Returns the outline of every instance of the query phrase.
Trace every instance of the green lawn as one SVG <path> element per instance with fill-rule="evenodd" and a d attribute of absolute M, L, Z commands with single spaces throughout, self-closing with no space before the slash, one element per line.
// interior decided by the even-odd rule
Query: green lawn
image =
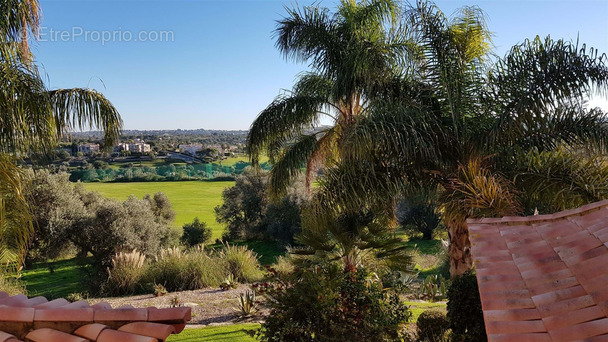
<path fill-rule="evenodd" d="M 210 327 L 186 329 L 179 334 L 170 336 L 167 340 L 169 342 L 192 342 L 196 341 L 221 342 L 244 342 L 257 341 L 246 333 L 249 330 L 260 328 L 260 324 L 237 324 L 235 325 L 214 326 Z"/>
<path fill-rule="evenodd" d="M 241 156 L 231 157 L 221 161 L 221 165 L 224 166 L 233 166 L 238 163 L 241 162 L 250 163 L 249 156 L 245 155 Z M 263 155 L 260 158 L 259 163 L 261 164 L 266 162 L 270 159 L 267 156 Z M 215 161 L 214 164 L 218 164 L 219 166 L 220 162 L 219 161 Z"/>
<path fill-rule="evenodd" d="M 409 301 L 404 302 L 408 307 L 412 313 L 412 318 L 409 322 L 416 322 L 421 313 L 427 310 L 431 309 L 435 309 L 445 311 L 446 309 L 446 302 L 427 302 Z"/>
<path fill-rule="evenodd" d="M 67 259 L 58 261 L 38 263 L 34 265 L 32 269 L 24 270 L 21 279 L 25 282 L 29 297 L 44 296 L 48 299 L 62 298 L 67 296 L 72 293 L 82 292 L 86 291 L 81 280 L 86 276 L 79 267 L 79 262 L 90 263 L 90 260 Z M 49 267 L 55 271 L 52 274 Z"/>
<path fill-rule="evenodd" d="M 222 191 L 226 188 L 234 185 L 233 181 L 184 181 L 182 182 L 140 182 L 118 183 L 85 183 L 87 190 L 100 192 L 104 196 L 120 200 L 125 200 L 132 194 L 140 198 L 147 194 L 153 194 L 160 191 L 165 193 L 171 202 L 176 213 L 175 226 L 179 228 L 185 223 L 191 222 L 196 216 L 213 229 L 213 239 L 221 237 L 224 226 L 216 222 L 215 218 L 214 207 L 222 203 L 221 196 Z"/>

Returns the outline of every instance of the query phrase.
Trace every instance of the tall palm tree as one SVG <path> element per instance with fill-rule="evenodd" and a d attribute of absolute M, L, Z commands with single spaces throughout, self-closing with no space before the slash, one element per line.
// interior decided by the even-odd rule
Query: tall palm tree
<path fill-rule="evenodd" d="M 32 62 L 32 55 L 27 44 L 28 34 L 36 35 L 41 13 L 37 0 L 0 0 L 0 184 L 0 261 L 21 257 L 31 231 L 31 218 L 28 214 L 27 204 L 23 195 L 23 181 L 16 163 L 21 158 L 37 153 L 45 154 L 51 151 L 61 136 L 75 128 L 99 128 L 105 130 L 105 144 L 109 147 L 118 136 L 123 122 L 114 106 L 100 93 L 94 90 L 81 88 L 49 90 L 44 83 L 36 67 Z"/>
<path fill-rule="evenodd" d="M 393 0 L 342 0 L 335 13 L 315 5 L 300 9 L 287 9 L 289 16 L 279 21 L 276 31 L 277 46 L 284 56 L 299 62 L 308 62 L 312 71 L 301 74 L 292 90 L 277 97 L 267 108 L 263 110 L 252 124 L 248 138 L 248 149 L 253 162 L 257 163 L 260 154 L 266 152 L 272 161 L 271 182 L 273 193 L 282 193 L 294 178 L 306 168 L 307 184 L 309 189 L 315 171 L 326 162 L 340 159 L 339 149 L 341 137 L 359 118 L 366 115 L 371 98 L 400 72 L 400 62 L 406 49 L 397 21 L 399 9 Z M 316 128 L 324 116 L 333 122 L 330 127 Z"/>
<path fill-rule="evenodd" d="M 359 207 L 368 203 L 388 201 L 410 182 L 421 182 L 441 187 L 443 213 L 450 239 L 451 274 L 458 275 L 471 268 L 472 263 L 466 218 L 531 213 L 536 209 L 552 211 L 608 197 L 608 170 L 604 154 L 608 140 L 608 118 L 601 110 L 584 108 L 586 99 L 595 92 L 605 94 L 608 83 L 606 56 L 574 43 L 550 38 L 526 40 L 495 61 L 491 53 L 490 35 L 482 12 L 477 8 L 465 7 L 450 20 L 432 3 L 421 1 L 405 15 L 410 43 L 409 63 L 400 85 L 386 90 L 386 96 L 374 104 L 372 111 L 341 137 L 345 152 L 340 161 L 326 167 L 321 189 L 316 196 L 317 210 L 322 211 Z"/>

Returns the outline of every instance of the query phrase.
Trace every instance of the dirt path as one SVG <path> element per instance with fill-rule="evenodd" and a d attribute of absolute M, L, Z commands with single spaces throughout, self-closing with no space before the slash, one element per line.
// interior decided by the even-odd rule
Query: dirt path
<path fill-rule="evenodd" d="M 247 285 L 240 285 L 237 289 L 225 291 L 215 288 L 210 288 L 192 291 L 173 292 L 161 297 L 155 297 L 151 294 L 126 297 L 104 298 L 96 298 L 88 300 L 91 304 L 102 302 L 107 302 L 115 308 L 125 305 L 131 305 L 137 308 L 142 308 L 154 306 L 158 308 L 162 308 L 171 307 L 175 301 L 178 306 L 186 306 L 192 308 L 192 319 L 189 325 L 194 326 L 198 325 L 223 324 L 241 322 L 257 322 L 261 320 L 264 312 L 250 318 L 245 319 L 241 319 L 235 309 L 238 305 L 239 295 L 246 292 L 249 289 Z"/>

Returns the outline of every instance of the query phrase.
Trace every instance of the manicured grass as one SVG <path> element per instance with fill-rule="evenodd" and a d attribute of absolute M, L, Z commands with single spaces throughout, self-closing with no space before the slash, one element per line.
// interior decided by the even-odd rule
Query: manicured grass
<path fill-rule="evenodd" d="M 239 155 L 241 156 L 231 157 L 221 161 L 221 166 L 233 166 L 238 163 L 241 162 L 248 163 L 250 162 L 249 157 L 250 156 L 244 155 Z M 260 158 L 259 163 L 261 164 L 266 162 L 269 160 L 267 156 L 263 155 Z M 216 164 L 220 165 L 220 161 L 217 161 L 213 163 Z"/>
<path fill-rule="evenodd" d="M 260 324 L 236 324 L 234 325 L 213 326 L 211 327 L 186 329 L 179 334 L 170 336 L 167 340 L 169 342 L 193 342 L 197 341 L 220 342 L 244 342 L 257 341 L 248 335 L 247 331 L 250 330 L 259 328 Z"/>
<path fill-rule="evenodd" d="M 181 182 L 140 182 L 118 183 L 84 183 L 87 190 L 100 192 L 102 195 L 119 200 L 126 200 L 131 194 L 141 198 L 146 194 L 153 194 L 160 191 L 167 195 L 176 213 L 175 226 L 181 229 L 183 224 L 190 222 L 196 217 L 207 224 L 213 231 L 213 239 L 220 238 L 224 230 L 224 226 L 216 222 L 215 217 L 214 207 L 222 203 L 221 194 L 224 189 L 235 184 L 231 181 L 185 181 Z"/>
<path fill-rule="evenodd" d="M 408 307 L 412 313 L 412 318 L 410 321 L 411 323 L 415 323 L 422 312 L 431 309 L 436 309 L 444 311 L 446 310 L 446 302 L 427 302 L 409 301 L 404 302 Z"/>
<path fill-rule="evenodd" d="M 417 249 L 421 254 L 428 255 L 434 255 L 440 253 L 442 248 L 442 242 L 439 240 L 434 240 L 411 239 L 405 244 L 409 247 Z"/>
<path fill-rule="evenodd" d="M 36 263 L 32 269 L 24 270 L 21 279 L 25 282 L 29 297 L 44 296 L 48 299 L 62 298 L 67 296 L 72 293 L 83 292 L 86 290 L 81 280 L 86 276 L 80 268 L 80 263 L 89 264 L 91 260 L 85 259 L 77 259 L 69 259 L 50 262 Z M 51 267 L 55 272 L 50 272 Z"/>

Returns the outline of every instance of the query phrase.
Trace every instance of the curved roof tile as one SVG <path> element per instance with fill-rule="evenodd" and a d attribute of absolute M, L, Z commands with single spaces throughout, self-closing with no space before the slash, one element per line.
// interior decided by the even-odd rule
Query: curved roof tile
<path fill-rule="evenodd" d="M 493 219 L 467 220 L 487 333 L 489 341 L 545 341 L 608 340 L 608 229 L 608 201 L 602 201 L 578 208 L 553 214 L 524 217 L 508 217 Z"/>
<path fill-rule="evenodd" d="M 191 309 L 184 307 L 158 309 L 154 307 L 148 308 L 135 308 L 128 306 L 114 309 L 107 303 L 99 303 L 91 306 L 85 301 L 79 301 L 71 303 L 64 299 L 58 299 L 50 301 L 43 297 L 29 298 L 23 295 L 10 296 L 4 292 L 0 292 L 0 342 L 16 342 L 20 341 L 43 342 L 82 342 L 95 341 L 106 342 L 113 341 L 136 342 L 152 342 L 165 341 L 170 334 L 176 334 L 182 331 L 187 323 L 191 318 Z"/>

